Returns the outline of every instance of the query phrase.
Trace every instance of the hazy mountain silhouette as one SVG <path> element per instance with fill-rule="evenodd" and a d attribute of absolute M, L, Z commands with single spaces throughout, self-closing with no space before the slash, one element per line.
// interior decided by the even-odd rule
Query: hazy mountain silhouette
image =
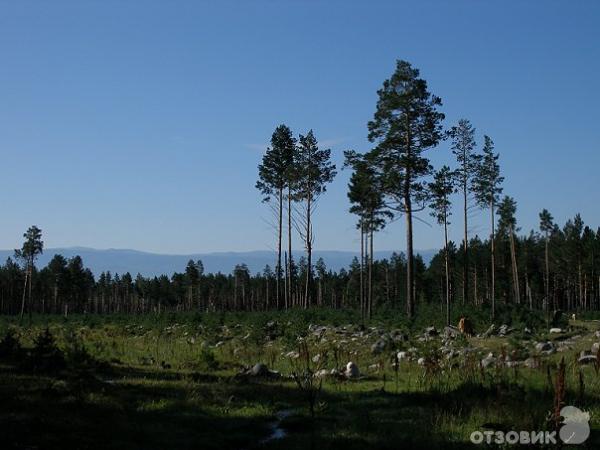
<path fill-rule="evenodd" d="M 267 264 L 274 268 L 276 254 L 271 251 L 225 252 L 204 253 L 181 255 L 160 254 L 126 249 L 97 249 L 81 247 L 72 247 L 68 248 L 50 248 L 45 250 L 36 263 L 38 268 L 45 267 L 55 254 L 62 254 L 66 259 L 78 255 L 82 257 L 85 266 L 91 269 L 96 276 L 104 271 L 121 274 L 129 271 L 134 276 L 139 273 L 145 276 L 156 276 L 164 274 L 170 275 L 174 272 L 183 272 L 189 259 L 202 260 L 206 273 L 231 273 L 236 264 L 245 263 L 252 273 L 261 272 Z M 347 268 L 354 257 L 359 256 L 357 252 L 345 251 L 325 251 L 313 251 L 313 261 L 323 258 L 328 268 L 337 271 L 343 267 Z M 428 263 L 438 250 L 424 250 L 419 252 L 423 257 L 424 261 Z M 0 261 L 4 262 L 7 257 L 13 257 L 15 250 L 0 250 Z M 378 251 L 374 253 L 376 259 L 388 258 L 394 251 Z M 302 256 L 302 252 L 294 252 L 294 257 L 296 261 Z"/>

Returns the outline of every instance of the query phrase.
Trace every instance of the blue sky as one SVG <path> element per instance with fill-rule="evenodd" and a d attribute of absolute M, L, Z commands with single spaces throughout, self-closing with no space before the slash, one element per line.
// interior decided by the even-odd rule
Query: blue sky
<path fill-rule="evenodd" d="M 369 150 L 366 125 L 374 111 L 377 89 L 393 71 L 396 59 L 406 59 L 420 69 L 432 92 L 442 97 L 449 127 L 463 116 L 474 122 L 480 143 L 484 132 L 493 138 L 500 153 L 506 191 L 518 201 L 518 221 L 524 232 L 537 227 L 539 210 L 546 206 L 560 223 L 578 212 L 594 227 L 600 225 L 600 211 L 597 206 L 600 129 L 598 125 L 600 50 L 600 3 L 593 1 L 436 2 L 244 1 L 231 2 L 0 1 L 0 155 L 2 204 L 0 249 L 20 246 L 22 232 L 33 223 L 43 228 L 46 246 L 87 246 L 99 248 L 129 248 L 167 253 L 255 250 L 275 247 L 268 211 L 254 187 L 257 165 L 274 127 L 283 121 L 297 133 L 313 129 L 318 139 L 332 148 L 335 161 L 341 166 L 343 149 Z M 347 172 L 341 172 L 321 201 L 315 220 L 317 249 L 356 249 L 357 237 L 346 197 Z M 425 213 L 415 229 L 415 248 L 440 247 L 441 232 Z M 403 249 L 405 233 L 401 219 L 376 237 L 377 249 Z M 487 234 L 487 212 L 472 211 L 472 234 Z M 435 165 L 451 162 L 447 142 L 429 153 Z M 450 235 L 460 238 L 461 218 L 456 214 Z"/>

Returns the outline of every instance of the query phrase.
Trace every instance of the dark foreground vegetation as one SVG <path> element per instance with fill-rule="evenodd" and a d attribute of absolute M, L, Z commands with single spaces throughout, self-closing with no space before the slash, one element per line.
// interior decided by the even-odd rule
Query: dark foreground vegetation
<path fill-rule="evenodd" d="M 579 361 L 581 350 L 589 350 L 600 338 L 600 323 L 593 320 L 571 320 L 531 313 L 525 308 L 498 311 L 500 333 L 488 330 L 489 311 L 469 310 L 476 335 L 469 338 L 443 326 L 446 317 L 437 308 L 424 308 L 412 321 L 391 310 L 361 325 L 360 312 L 319 310 L 260 313 L 206 313 L 188 314 L 32 316 L 32 325 L 22 328 L 15 317 L 0 320 L 0 437 L 3 449 L 188 449 L 313 448 L 317 449 L 414 448 L 470 448 L 469 435 L 476 430 L 554 430 L 556 405 L 575 405 L 591 413 L 592 434 L 586 448 L 597 448 L 600 428 L 600 379 L 598 363 L 584 364 Z M 548 333 L 551 325 L 561 325 L 561 333 Z M 347 363 L 354 362 L 357 373 L 347 371 Z"/>

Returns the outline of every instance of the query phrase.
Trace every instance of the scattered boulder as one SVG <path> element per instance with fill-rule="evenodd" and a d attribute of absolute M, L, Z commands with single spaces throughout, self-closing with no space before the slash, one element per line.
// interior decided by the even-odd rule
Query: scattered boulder
<path fill-rule="evenodd" d="M 248 377 L 257 378 L 269 378 L 274 379 L 282 377 L 279 372 L 270 370 L 268 368 L 264 363 L 257 363 L 251 368 L 241 372 L 235 377 L 244 379 Z"/>
<path fill-rule="evenodd" d="M 554 334 L 558 334 L 563 333 L 563 330 L 561 328 L 555 327 L 554 328 L 550 328 L 549 333 Z"/>
<path fill-rule="evenodd" d="M 487 331 L 483 334 L 484 339 L 485 338 L 488 338 L 494 335 L 496 330 L 496 328 L 494 324 L 491 324 Z"/>
<path fill-rule="evenodd" d="M 490 352 L 486 357 L 481 360 L 481 364 L 483 368 L 486 368 L 495 365 L 497 360 L 494 356 L 493 353 Z"/>
<path fill-rule="evenodd" d="M 344 375 L 349 379 L 355 379 L 359 378 L 360 374 L 360 372 L 358 366 L 353 362 L 349 362 L 346 366 L 346 371 L 345 369 Z"/>
<path fill-rule="evenodd" d="M 596 354 L 599 350 L 600 352 L 600 343 L 597 342 L 593 344 L 591 348 L 592 353 Z"/>
<path fill-rule="evenodd" d="M 444 328 L 443 337 L 446 339 L 452 339 L 458 337 L 461 333 L 459 329 L 451 325 Z"/>
<path fill-rule="evenodd" d="M 405 351 L 399 351 L 396 356 L 398 361 L 409 359 L 410 355 L 409 352 Z"/>
<path fill-rule="evenodd" d="M 418 365 L 423 366 L 425 365 L 426 361 L 427 360 L 423 357 L 420 357 L 417 361 Z"/>
<path fill-rule="evenodd" d="M 407 342 L 409 337 L 405 333 L 400 330 L 392 330 L 394 331 L 390 332 L 390 337 L 393 341 L 398 342 Z"/>
<path fill-rule="evenodd" d="M 425 331 L 424 335 L 428 336 L 433 337 L 437 336 L 439 334 L 437 330 L 434 326 L 430 326 L 425 329 Z"/>
<path fill-rule="evenodd" d="M 587 355 L 580 356 L 580 357 L 578 360 L 579 364 L 583 364 L 581 365 L 588 364 L 595 364 L 597 361 L 597 356 L 595 355 L 591 355 L 587 354 Z"/>
<path fill-rule="evenodd" d="M 456 350 L 450 348 L 445 350 L 446 358 L 447 359 L 449 360 L 455 357 L 459 356 L 460 353 L 458 351 L 454 351 Z"/>
<path fill-rule="evenodd" d="M 248 375 L 258 377 L 267 375 L 269 373 L 269 369 L 268 368 L 265 364 L 261 363 L 257 363 L 248 371 Z"/>
<path fill-rule="evenodd" d="M 374 354 L 379 354 L 383 352 L 387 347 L 387 343 L 384 339 L 379 339 L 378 341 L 371 346 L 371 353 Z"/>
<path fill-rule="evenodd" d="M 318 371 L 314 374 L 315 379 L 316 378 L 325 378 L 329 376 L 330 376 L 330 371 L 329 371 L 326 369 L 322 369 Z"/>
<path fill-rule="evenodd" d="M 555 350 L 554 346 L 552 342 L 546 341 L 548 342 L 543 342 L 537 343 L 535 347 L 536 351 L 541 352 L 539 353 L 546 352 L 547 352 Z"/>
<path fill-rule="evenodd" d="M 503 337 L 509 334 L 513 331 L 512 330 L 508 325 L 504 324 L 500 326 L 498 330 L 498 335 L 502 337 Z"/>

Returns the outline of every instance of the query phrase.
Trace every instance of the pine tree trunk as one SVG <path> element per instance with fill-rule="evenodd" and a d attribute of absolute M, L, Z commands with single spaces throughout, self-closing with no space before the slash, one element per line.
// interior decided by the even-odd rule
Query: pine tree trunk
<path fill-rule="evenodd" d="M 450 295 L 449 272 L 449 266 L 448 243 L 448 233 L 447 220 L 444 216 L 444 252 L 445 274 L 445 288 L 446 296 L 445 294 L 446 310 L 446 325 L 449 326 L 450 324 Z"/>
<path fill-rule="evenodd" d="M 521 303 L 520 295 L 519 280 L 517 263 L 516 258 L 516 252 L 514 235 L 514 231 L 511 226 L 509 231 L 510 235 L 509 237 L 510 241 L 511 260 L 513 280 L 513 286 L 515 299 L 518 305 Z"/>
<path fill-rule="evenodd" d="M 550 284 L 549 261 L 549 237 L 548 232 L 546 232 L 545 245 L 545 297 L 546 295 L 545 304 L 545 308 L 547 312 L 550 302 Z M 553 307 L 554 311 L 556 309 L 556 305 L 554 303 Z"/>
<path fill-rule="evenodd" d="M 281 288 L 280 284 L 281 278 L 281 265 L 282 243 L 282 228 L 283 210 L 282 212 L 283 204 L 283 189 L 280 188 L 278 194 L 278 227 L 277 252 L 276 275 L 276 299 L 277 309 L 281 308 L 280 307 L 280 300 Z M 284 299 L 285 309 L 288 309 L 288 304 L 287 293 L 284 293 Z"/>
<path fill-rule="evenodd" d="M 292 255 L 292 208 L 291 189 L 288 185 L 288 271 L 287 269 L 288 277 L 288 297 L 291 302 L 292 294 L 292 273 L 291 266 L 293 258 Z"/>
<path fill-rule="evenodd" d="M 359 275 L 360 283 L 360 293 L 359 297 L 361 313 L 361 316 L 364 322 L 366 307 L 365 309 L 364 292 L 364 263 L 365 259 L 364 252 L 364 225 L 361 219 L 360 228 L 360 244 L 361 248 L 360 255 L 360 277 Z"/>
<path fill-rule="evenodd" d="M 491 217 L 491 304 L 492 312 L 491 314 L 492 322 L 495 318 L 495 218 L 494 209 L 495 207 L 493 199 L 490 203 Z"/>
<path fill-rule="evenodd" d="M 309 192 L 307 200 L 306 235 L 307 264 L 306 282 L 305 291 L 305 308 L 310 307 L 311 301 L 310 291 L 311 287 L 312 270 L 312 240 L 311 217 L 311 196 Z"/>
<path fill-rule="evenodd" d="M 28 266 L 25 271 L 25 278 L 22 298 L 20 316 L 20 321 L 22 322 L 24 316 L 25 306 L 26 294 L 27 290 L 28 276 L 29 273 Z"/>
<path fill-rule="evenodd" d="M 28 303 L 28 312 L 29 322 L 31 325 L 32 319 L 32 292 L 33 270 L 33 257 L 32 259 L 29 266 L 29 282 Z"/>
<path fill-rule="evenodd" d="M 373 268 L 373 230 L 370 226 L 369 235 L 370 248 L 369 255 L 368 290 L 368 317 L 370 320 L 372 316 L 373 300 L 372 272 Z"/>
<path fill-rule="evenodd" d="M 467 204 L 467 187 L 466 180 L 463 184 L 463 208 L 464 222 L 463 251 L 464 255 L 463 274 L 463 297 L 462 301 L 463 305 L 468 301 L 469 287 L 469 275 L 468 240 L 468 227 Z M 466 167 L 462 169 L 466 171 Z M 465 167 L 466 165 L 466 160 L 465 162 Z"/>
<path fill-rule="evenodd" d="M 412 318 L 414 314 L 414 285 L 413 262 L 413 239 L 412 216 L 411 201 L 409 195 L 405 199 L 406 219 L 407 229 L 406 233 L 407 243 L 407 272 L 406 276 L 407 284 L 406 288 L 407 296 L 407 314 L 409 318 Z"/>

